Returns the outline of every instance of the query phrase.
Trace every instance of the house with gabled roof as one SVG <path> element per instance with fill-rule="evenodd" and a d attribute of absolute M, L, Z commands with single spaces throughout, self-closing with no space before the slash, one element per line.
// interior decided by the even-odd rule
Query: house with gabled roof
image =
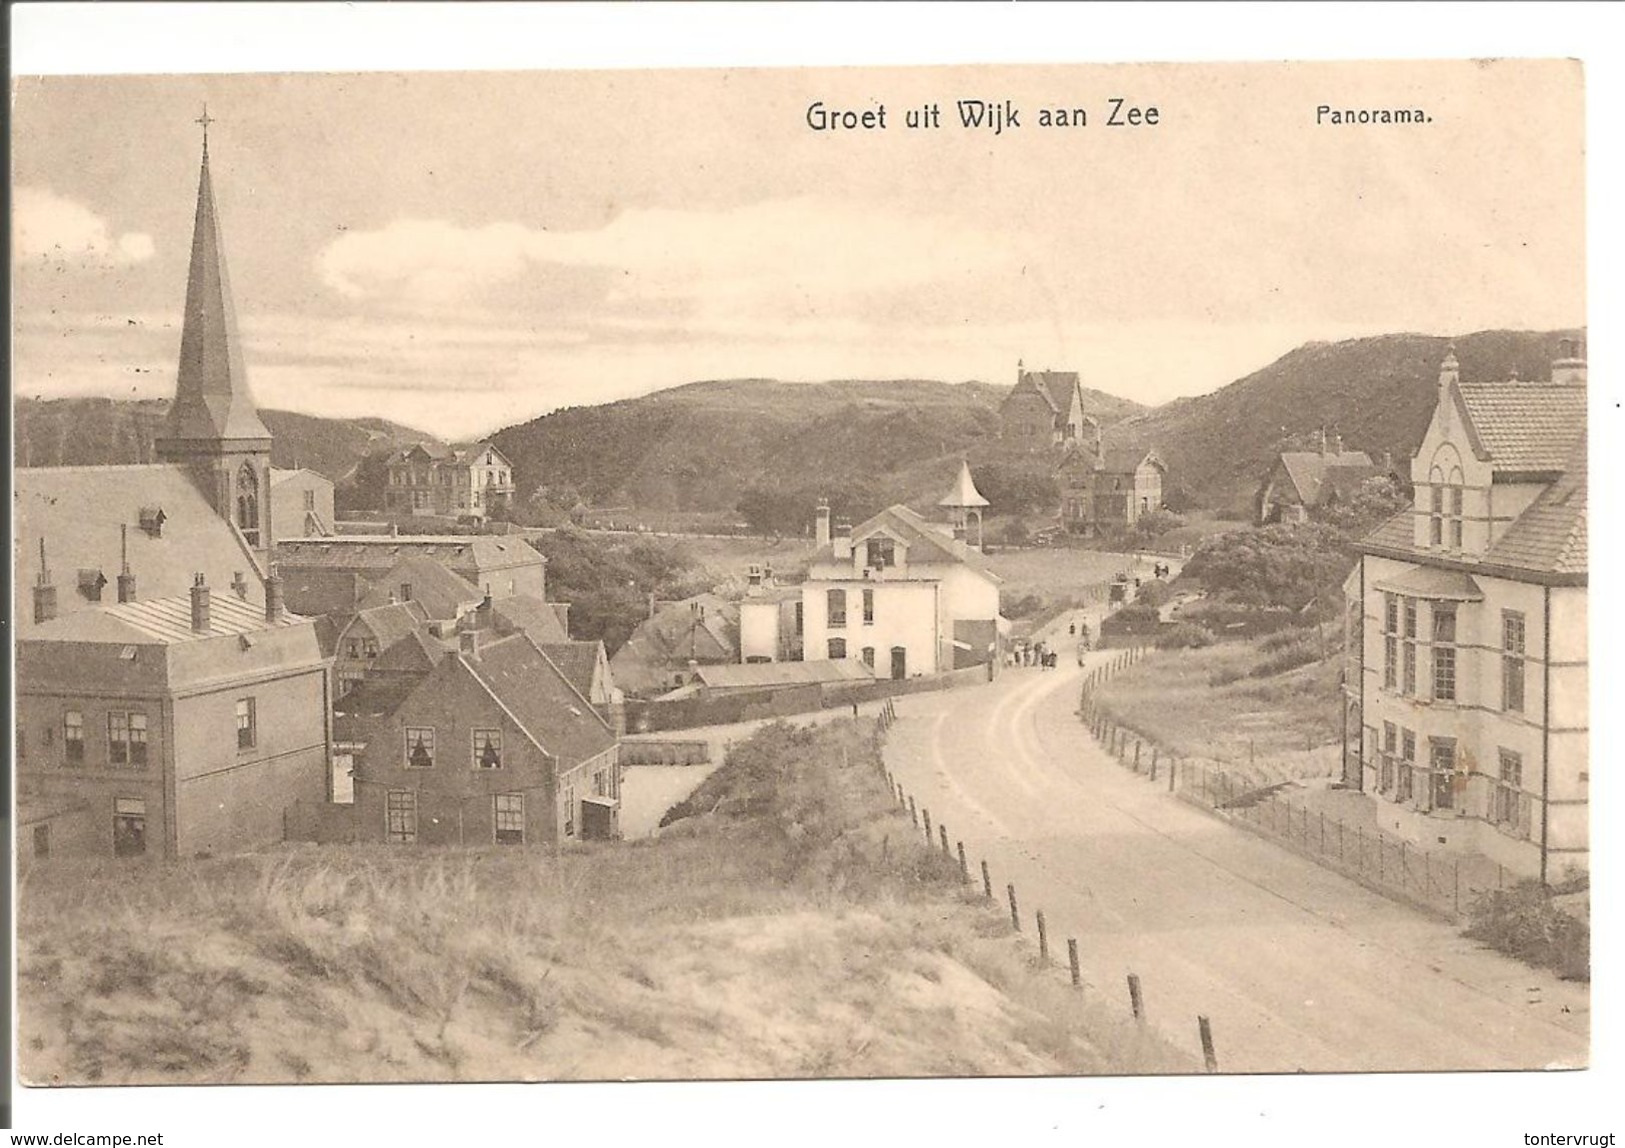
<path fill-rule="evenodd" d="M 1063 527 L 1072 532 L 1087 535 L 1132 529 L 1141 518 L 1163 507 L 1167 466 L 1155 450 L 1127 447 L 1105 448 L 1080 444 L 1064 450 L 1054 472 L 1061 495 L 1061 515 Z"/>
<path fill-rule="evenodd" d="M 482 520 L 507 507 L 513 496 L 512 464 L 493 443 L 483 442 L 448 446 L 431 442 L 420 442 L 392 453 L 386 460 L 385 511 L 408 517 L 441 516 Z"/>
<path fill-rule="evenodd" d="M 1364 451 L 1344 450 L 1341 436 L 1321 431 L 1314 451 L 1281 451 L 1264 476 L 1255 496 L 1255 521 L 1259 524 L 1307 521 L 1312 512 L 1334 501 L 1351 497 L 1365 480 L 1390 472 L 1393 464 L 1379 465 Z"/>
<path fill-rule="evenodd" d="M 651 600 L 651 612 L 609 661 L 616 684 L 629 693 L 644 696 L 662 693 L 686 683 L 693 665 L 733 664 L 740 661 L 740 603 L 707 591 L 679 601 L 662 603 Z"/>
<path fill-rule="evenodd" d="M 1017 382 L 1000 407 L 1001 434 L 1006 443 L 1020 450 L 1039 451 L 1076 443 L 1093 443 L 1098 447 L 1100 423 L 1085 412 L 1081 381 L 1078 372 L 1048 371 L 1026 371 L 1019 362 Z"/>
<path fill-rule="evenodd" d="M 1381 827 L 1428 846 L 1481 853 L 1518 873 L 1550 881 L 1589 866 L 1589 774 L 1587 604 L 1586 366 L 1580 344 L 1565 339 L 1548 381 L 1463 381 L 1453 353 L 1442 363 L 1434 415 L 1411 466 L 1415 502 L 1360 541 L 1361 562 L 1346 584 L 1351 657 L 1345 681 L 1345 782 L 1371 795 Z"/>
<path fill-rule="evenodd" d="M 335 533 L 334 483 L 325 476 L 307 468 L 286 469 L 273 467 L 269 470 L 274 542 L 293 537 L 327 536 Z"/>
<path fill-rule="evenodd" d="M 386 582 L 389 572 L 406 558 L 430 558 L 493 599 L 523 594 L 545 599 L 545 557 L 523 539 L 511 536 L 481 535 L 399 535 L 382 534 L 290 539 L 277 544 L 276 561 L 287 582 L 289 607 L 309 615 L 353 611 L 376 582 Z"/>
<path fill-rule="evenodd" d="M 479 606 L 487 597 L 480 589 L 431 558 L 414 555 L 405 558 L 372 581 L 370 587 L 362 596 L 358 606 L 362 610 L 403 602 L 416 602 L 429 622 L 455 623 Z"/>
<path fill-rule="evenodd" d="M 619 745 L 613 728 L 538 644 L 522 632 L 494 639 L 480 631 L 464 631 L 456 648 L 446 648 L 432 667 L 412 684 L 368 682 L 353 695 L 344 735 L 355 756 L 355 811 L 358 839 L 404 845 L 554 845 L 573 838 L 615 835 L 620 787 Z"/>

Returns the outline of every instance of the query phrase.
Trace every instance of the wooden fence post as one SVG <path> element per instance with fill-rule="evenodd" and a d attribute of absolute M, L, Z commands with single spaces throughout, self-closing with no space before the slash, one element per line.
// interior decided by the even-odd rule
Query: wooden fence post
<path fill-rule="evenodd" d="M 1007 891 L 1012 923 L 1014 931 L 1021 932 L 1016 891 L 1014 886 L 1011 882 L 1007 887 Z"/>
<path fill-rule="evenodd" d="M 1133 769 L 1137 774 L 1140 769 L 1142 743 L 1140 739 L 1136 739 L 1134 755 Z"/>
<path fill-rule="evenodd" d="M 980 864 L 985 896 L 988 899 L 992 899 L 993 895 L 989 867 L 985 859 Z"/>
<path fill-rule="evenodd" d="M 1158 747 L 1154 746 L 1150 766 L 1150 780 L 1156 782 L 1159 761 L 1160 751 Z"/>
<path fill-rule="evenodd" d="M 909 795 L 908 800 L 908 806 L 912 824 L 918 829 L 919 821 L 915 801 L 913 797 Z"/>
<path fill-rule="evenodd" d="M 945 824 L 939 824 L 940 841 L 943 854 L 946 857 L 951 856 L 948 835 Z"/>
<path fill-rule="evenodd" d="M 1209 1017 L 1198 1015 L 1200 1038 L 1203 1052 L 1205 1068 L 1208 1073 L 1216 1073 L 1218 1070 Z"/>
<path fill-rule="evenodd" d="M 1038 910 L 1035 915 L 1039 943 L 1040 961 L 1047 966 L 1049 962 L 1049 950 L 1045 917 L 1042 910 Z"/>
<path fill-rule="evenodd" d="M 1138 1021 L 1144 1021 L 1143 997 L 1142 997 L 1140 979 L 1136 973 L 1128 973 L 1127 981 L 1133 1018 Z"/>
<path fill-rule="evenodd" d="M 1171 793 L 1175 792 L 1176 776 L 1179 770 L 1180 762 L 1177 757 L 1171 755 L 1170 765 L 1168 773 L 1168 791 Z"/>
<path fill-rule="evenodd" d="M 970 883 L 970 877 L 968 867 L 968 862 L 964 845 L 961 840 L 957 845 L 958 858 L 963 882 Z"/>
<path fill-rule="evenodd" d="M 1072 988 L 1081 989 L 1081 974 L 1078 943 L 1075 938 L 1069 938 L 1067 944 Z"/>
<path fill-rule="evenodd" d="M 928 848 L 933 844 L 932 837 L 932 825 L 928 808 L 922 808 L 922 814 L 923 824 L 926 841 Z"/>

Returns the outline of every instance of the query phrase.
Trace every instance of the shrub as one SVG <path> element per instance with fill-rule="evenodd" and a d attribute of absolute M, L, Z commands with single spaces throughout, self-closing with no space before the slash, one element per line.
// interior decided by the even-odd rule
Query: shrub
<path fill-rule="evenodd" d="M 1470 910 L 1467 936 L 1533 966 L 1552 969 L 1563 979 L 1589 981 L 1589 930 L 1587 925 L 1554 906 L 1552 892 L 1535 880 L 1526 880 L 1508 889 L 1490 891 L 1476 899 Z"/>
<path fill-rule="evenodd" d="M 1173 592 L 1167 583 L 1157 580 L 1143 582 L 1135 597 L 1135 603 L 1158 607 L 1165 605 L 1172 597 Z"/>
<path fill-rule="evenodd" d="M 1155 643 L 1158 649 L 1204 648 L 1212 644 L 1214 640 L 1213 635 L 1205 628 L 1194 623 L 1183 622 L 1174 626 L 1160 635 Z"/>
<path fill-rule="evenodd" d="M 1256 678 L 1269 677 L 1319 661 L 1319 646 L 1311 640 L 1284 646 L 1271 656 L 1263 659 L 1249 671 L 1249 676 Z"/>
<path fill-rule="evenodd" d="M 1306 635 L 1301 629 L 1295 627 L 1278 631 L 1263 638 L 1258 644 L 1258 649 L 1262 652 L 1268 653 L 1280 650 L 1306 640 Z"/>
<path fill-rule="evenodd" d="M 1241 668 L 1233 666 L 1223 666 L 1209 674 L 1209 685 L 1216 688 L 1231 684 L 1242 679 L 1246 676 Z"/>

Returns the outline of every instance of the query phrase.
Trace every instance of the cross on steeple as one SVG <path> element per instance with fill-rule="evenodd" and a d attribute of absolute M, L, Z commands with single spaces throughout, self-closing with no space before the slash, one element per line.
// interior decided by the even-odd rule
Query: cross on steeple
<path fill-rule="evenodd" d="M 216 122 L 216 118 L 209 116 L 205 102 L 201 116 L 194 121 L 203 127 L 203 150 L 205 155 L 207 154 L 208 140 L 208 128 L 209 124 Z"/>

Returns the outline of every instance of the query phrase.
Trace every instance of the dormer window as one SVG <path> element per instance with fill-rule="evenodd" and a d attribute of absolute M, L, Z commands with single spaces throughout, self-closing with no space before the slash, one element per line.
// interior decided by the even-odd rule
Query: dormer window
<path fill-rule="evenodd" d="M 79 569 L 78 574 L 78 590 L 88 601 L 97 602 L 101 601 L 102 591 L 107 583 L 107 579 L 99 569 Z"/>
<path fill-rule="evenodd" d="M 139 527 L 151 537 L 161 537 L 162 529 L 167 516 L 161 507 L 154 506 L 142 507 L 139 513 Z"/>
<path fill-rule="evenodd" d="M 866 541 L 867 556 L 866 565 L 878 570 L 895 566 L 895 541 L 888 537 L 875 537 Z"/>

